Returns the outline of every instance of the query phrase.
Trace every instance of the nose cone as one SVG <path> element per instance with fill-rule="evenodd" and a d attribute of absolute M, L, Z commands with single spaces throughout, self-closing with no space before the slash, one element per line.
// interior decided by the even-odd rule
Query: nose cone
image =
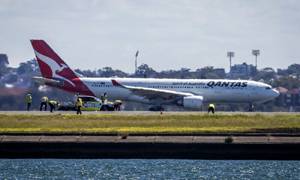
<path fill-rule="evenodd" d="M 272 89 L 272 97 L 275 98 L 279 96 L 280 94 L 278 90 L 274 89 Z"/>

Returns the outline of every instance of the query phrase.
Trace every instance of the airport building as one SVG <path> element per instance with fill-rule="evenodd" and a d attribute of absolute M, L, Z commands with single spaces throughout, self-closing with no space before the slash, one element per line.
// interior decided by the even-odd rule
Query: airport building
<path fill-rule="evenodd" d="M 0 54 L 0 66 L 5 66 L 9 64 L 8 60 L 8 56 L 5 54 Z"/>
<path fill-rule="evenodd" d="M 256 72 L 256 67 L 254 65 L 250 64 L 248 64 L 244 62 L 245 63 L 240 64 L 236 64 L 231 67 L 230 72 L 230 77 L 234 79 L 240 78 L 243 79 L 249 79 L 249 77 L 254 76 Z"/>

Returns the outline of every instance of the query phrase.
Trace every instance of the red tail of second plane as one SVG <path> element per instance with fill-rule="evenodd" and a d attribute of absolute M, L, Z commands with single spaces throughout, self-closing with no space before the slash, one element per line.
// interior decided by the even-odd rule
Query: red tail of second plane
<path fill-rule="evenodd" d="M 52 80 L 60 82 L 60 88 L 67 91 L 87 95 L 94 95 L 84 83 L 78 77 L 69 67 L 51 48 L 45 41 L 41 40 L 31 40 L 32 47 L 33 47 L 36 58 L 40 68 L 41 73 L 44 79 Z"/>

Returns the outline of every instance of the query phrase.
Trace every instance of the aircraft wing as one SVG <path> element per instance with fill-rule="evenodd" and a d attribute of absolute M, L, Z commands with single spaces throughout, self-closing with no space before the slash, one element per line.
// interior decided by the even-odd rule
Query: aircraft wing
<path fill-rule="evenodd" d="M 183 97 L 188 96 L 193 96 L 193 94 L 189 93 L 175 91 L 167 90 L 152 88 L 140 87 L 123 85 L 119 83 L 115 80 L 112 80 L 112 84 L 115 86 L 118 86 L 129 90 L 134 94 L 140 96 L 141 96 L 150 100 L 161 100 L 168 101 L 177 100 Z"/>

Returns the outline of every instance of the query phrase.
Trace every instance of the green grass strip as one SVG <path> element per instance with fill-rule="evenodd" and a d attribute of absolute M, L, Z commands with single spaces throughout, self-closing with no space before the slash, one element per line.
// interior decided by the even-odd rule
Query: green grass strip
<path fill-rule="evenodd" d="M 82 115 L 80 116 L 67 114 L 63 115 L 59 114 L 53 115 L 40 115 L 20 114 L 14 115 L 0 114 L 0 133 L 128 133 L 132 134 L 147 133 L 168 133 L 172 134 L 176 133 L 213 133 L 248 132 L 300 132 L 300 114 L 278 114 L 274 115 L 254 114 L 236 114 L 230 115 L 222 114 L 218 115 L 196 114 L 185 114 L 141 115 L 100 114 L 92 115 Z"/>

